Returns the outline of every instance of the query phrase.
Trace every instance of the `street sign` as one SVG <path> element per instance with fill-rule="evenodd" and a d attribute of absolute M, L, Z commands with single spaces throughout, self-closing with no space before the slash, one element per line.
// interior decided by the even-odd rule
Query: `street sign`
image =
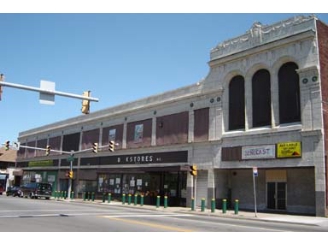
<path fill-rule="evenodd" d="M 55 103 L 55 97 L 54 93 L 55 91 L 55 83 L 50 81 L 41 80 L 40 83 L 40 88 L 41 90 L 39 96 L 39 101 L 41 104 L 54 105 Z M 49 91 L 49 93 L 48 93 L 44 91 Z"/>
<path fill-rule="evenodd" d="M 74 161 L 74 156 L 69 156 L 67 159 L 67 161 L 72 162 L 70 161 Z"/>
<path fill-rule="evenodd" d="M 254 177 L 257 177 L 258 176 L 258 172 L 257 167 L 253 167 L 253 173 Z"/>

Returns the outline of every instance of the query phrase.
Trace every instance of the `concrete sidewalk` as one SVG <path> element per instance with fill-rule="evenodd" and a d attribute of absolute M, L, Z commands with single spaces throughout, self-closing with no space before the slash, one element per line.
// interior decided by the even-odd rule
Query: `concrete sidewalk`
<path fill-rule="evenodd" d="M 124 204 L 118 201 L 111 201 L 108 203 L 107 199 L 104 203 L 102 200 L 96 200 L 70 199 L 59 199 L 59 201 L 75 202 L 96 204 L 100 204 L 106 206 L 120 206 L 138 209 L 156 210 L 157 211 L 173 213 L 184 213 L 201 215 L 208 216 L 217 216 L 230 218 L 241 219 L 245 219 L 267 221 L 274 221 L 288 223 L 293 223 L 311 225 L 324 227 L 328 227 L 328 218 L 326 217 L 305 216 L 273 213 L 268 213 L 256 212 L 258 213 L 247 211 L 238 211 L 236 215 L 235 210 L 227 210 L 224 214 L 222 210 L 216 209 L 212 212 L 211 209 L 206 209 L 202 212 L 200 207 L 196 207 L 195 210 L 191 210 L 191 208 L 187 207 L 166 207 L 161 206 L 157 207 L 154 205 L 142 205 L 138 204 L 130 203 L 130 206 L 127 202 Z M 52 200 L 58 200 L 57 198 Z"/>

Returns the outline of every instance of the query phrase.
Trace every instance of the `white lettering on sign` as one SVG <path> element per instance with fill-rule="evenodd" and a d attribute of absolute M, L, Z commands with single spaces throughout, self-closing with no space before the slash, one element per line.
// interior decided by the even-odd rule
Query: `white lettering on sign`
<path fill-rule="evenodd" d="M 262 146 L 246 146 L 242 147 L 242 159 L 266 159 L 275 158 L 275 145 L 264 145 Z"/>

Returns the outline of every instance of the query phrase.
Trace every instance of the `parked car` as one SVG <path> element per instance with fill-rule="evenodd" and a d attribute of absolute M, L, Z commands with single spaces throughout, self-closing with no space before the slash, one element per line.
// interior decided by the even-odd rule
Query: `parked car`
<path fill-rule="evenodd" d="M 20 187 L 18 186 L 11 186 L 7 188 L 6 194 L 7 196 L 11 196 L 15 197 L 19 195 L 19 194 L 18 192 Z"/>
<path fill-rule="evenodd" d="M 20 197 L 24 197 L 35 198 L 35 199 L 40 198 L 50 199 L 50 198 L 52 194 L 52 185 L 49 183 L 37 183 L 33 182 L 35 183 L 28 183 L 20 187 L 18 193 Z"/>

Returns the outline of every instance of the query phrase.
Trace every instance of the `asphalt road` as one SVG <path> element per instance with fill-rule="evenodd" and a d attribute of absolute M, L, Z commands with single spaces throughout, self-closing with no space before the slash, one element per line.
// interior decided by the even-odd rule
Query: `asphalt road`
<path fill-rule="evenodd" d="M 114 205 L 109 204 L 105 206 L 100 204 L 88 203 L 77 203 L 66 201 L 61 201 L 12 197 L 2 196 L 0 198 L 0 232 L 311 232 L 328 231 L 328 227 L 322 227 L 310 225 L 304 225 L 288 223 L 236 219 L 217 217 L 211 217 L 193 214 L 174 212 L 167 212 L 138 208 L 131 206 L 127 207 Z"/>

